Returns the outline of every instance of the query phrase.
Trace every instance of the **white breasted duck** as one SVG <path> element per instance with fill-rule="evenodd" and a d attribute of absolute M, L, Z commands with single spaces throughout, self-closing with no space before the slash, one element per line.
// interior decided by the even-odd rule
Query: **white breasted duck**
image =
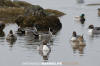
<path fill-rule="evenodd" d="M 47 34 L 41 34 L 35 33 L 35 35 L 34 33 L 35 37 L 39 38 L 39 40 L 45 40 L 45 38 L 48 42 L 53 41 L 52 37 L 53 35 L 50 29 L 50 27 Z"/>
<path fill-rule="evenodd" d="M 48 57 L 51 51 L 50 45 L 46 45 L 48 44 L 48 41 L 47 40 L 43 40 L 42 44 L 39 46 L 39 55 L 40 53 L 41 57 L 42 55 L 44 60 L 48 60 Z"/>
<path fill-rule="evenodd" d="M 44 39 L 43 44 L 42 50 L 48 51 L 51 50 L 49 46 L 48 45 L 47 46 L 48 42 L 49 41 L 45 40 Z"/>
<path fill-rule="evenodd" d="M 90 29 L 88 31 L 89 35 L 98 34 L 100 34 L 100 27 L 94 27 L 94 25 L 89 25 L 88 29 Z"/>
<path fill-rule="evenodd" d="M 17 37 L 14 35 L 12 30 L 10 30 L 9 34 L 7 36 L 6 40 L 14 41 L 17 40 Z"/>
<path fill-rule="evenodd" d="M 78 35 L 77 37 L 76 31 L 73 31 L 73 32 L 72 36 L 71 41 L 77 41 Z"/>

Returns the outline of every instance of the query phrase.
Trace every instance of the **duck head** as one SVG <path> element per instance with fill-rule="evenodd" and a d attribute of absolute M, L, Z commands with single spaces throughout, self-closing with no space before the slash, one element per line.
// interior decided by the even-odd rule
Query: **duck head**
<path fill-rule="evenodd" d="M 94 25 L 89 25 L 88 29 L 94 29 Z"/>
<path fill-rule="evenodd" d="M 11 29 L 9 33 L 12 34 L 13 34 L 13 31 Z"/>
<path fill-rule="evenodd" d="M 47 43 L 47 40 L 44 40 L 43 43 L 43 45 L 47 45 L 48 41 Z"/>
<path fill-rule="evenodd" d="M 81 14 L 81 17 L 84 17 L 85 15 L 86 14 Z"/>
<path fill-rule="evenodd" d="M 71 36 L 76 37 L 77 35 L 76 31 L 73 31 L 73 35 Z"/>

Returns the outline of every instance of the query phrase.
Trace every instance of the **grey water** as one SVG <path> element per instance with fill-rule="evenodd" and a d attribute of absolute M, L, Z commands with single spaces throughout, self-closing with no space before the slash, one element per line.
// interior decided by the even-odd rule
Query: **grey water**
<path fill-rule="evenodd" d="M 62 24 L 62 28 L 57 34 L 53 43 L 51 47 L 51 51 L 49 55 L 48 60 L 45 62 L 64 62 L 67 64 L 64 66 L 100 66 L 100 58 L 99 60 L 100 54 L 100 35 L 98 35 L 94 37 L 90 37 L 88 34 L 88 27 L 90 24 L 94 24 L 96 26 L 100 26 L 100 17 L 98 17 L 98 10 L 97 10 L 100 6 L 87 6 L 87 4 L 96 3 L 100 3 L 100 0 L 85 0 L 82 2 L 77 1 L 79 0 L 24 0 L 22 1 L 26 1 L 35 5 L 41 5 L 42 7 L 46 9 L 48 8 L 58 10 L 63 12 L 67 15 L 65 15 L 62 17 L 60 17 L 60 20 Z M 28 36 L 18 36 L 17 34 L 17 41 L 15 43 L 11 44 L 7 42 L 5 38 L 6 37 L 10 29 L 12 29 L 15 33 L 18 27 L 16 24 L 7 24 L 5 30 L 4 28 L 5 36 L 5 37 L 1 37 L 0 38 L 0 66 L 25 66 L 21 63 L 28 62 L 44 62 L 44 60 L 42 56 L 40 55 L 38 50 L 37 49 L 39 42 L 34 42 L 33 38 Z M 72 34 L 73 31 L 77 31 L 78 34 L 83 34 L 86 42 L 86 46 L 82 48 L 81 53 L 78 51 L 74 52 L 72 47 L 70 41 Z M 84 25 L 80 24 L 80 23 L 75 21 L 74 17 L 78 16 L 84 12 L 86 20 Z M 78 64 L 73 64 L 73 63 L 77 63 Z M 32 66 L 30 65 L 25 65 L 28 66 Z M 33 66 L 35 66 L 34 64 Z"/>

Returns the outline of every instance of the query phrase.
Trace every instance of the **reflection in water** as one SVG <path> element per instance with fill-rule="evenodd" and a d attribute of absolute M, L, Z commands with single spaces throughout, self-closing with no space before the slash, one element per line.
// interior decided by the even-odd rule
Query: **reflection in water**
<path fill-rule="evenodd" d="M 80 4 L 85 2 L 84 1 L 84 0 L 75 0 L 78 1 L 76 2 Z"/>
<path fill-rule="evenodd" d="M 73 48 L 73 52 L 76 53 L 76 51 L 79 51 L 79 54 L 84 54 L 84 49 L 86 44 L 83 42 L 71 42 L 72 48 Z"/>
<path fill-rule="evenodd" d="M 13 41 L 15 40 L 11 41 L 7 40 L 8 44 L 9 42 L 9 47 L 13 47 L 13 46 L 16 41 L 17 40 Z"/>

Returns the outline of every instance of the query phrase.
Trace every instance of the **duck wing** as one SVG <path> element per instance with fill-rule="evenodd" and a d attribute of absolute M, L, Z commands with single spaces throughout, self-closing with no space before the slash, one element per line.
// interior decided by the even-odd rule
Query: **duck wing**
<path fill-rule="evenodd" d="M 100 27 L 95 27 L 94 30 L 100 30 Z"/>

